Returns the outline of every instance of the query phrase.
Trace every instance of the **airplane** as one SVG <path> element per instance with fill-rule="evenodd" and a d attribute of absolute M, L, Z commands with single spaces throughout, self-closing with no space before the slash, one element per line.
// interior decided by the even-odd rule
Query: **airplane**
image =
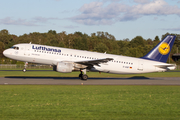
<path fill-rule="evenodd" d="M 130 57 L 119 55 L 108 54 L 104 53 L 92 52 L 88 51 L 71 49 L 67 48 L 58 47 L 42 45 L 29 43 L 23 43 L 14 45 L 10 48 L 3 51 L 4 56 L 8 57 L 8 58 L 20 61 L 33 63 L 52 65 L 54 71 L 64 73 L 70 73 L 75 70 L 79 70 L 80 71 L 79 78 L 83 80 L 87 80 L 88 76 L 86 75 L 86 71 L 100 72 L 118 74 L 137 74 L 142 73 L 159 72 L 163 72 L 169 70 L 174 70 L 176 67 L 176 65 L 166 63 L 167 60 L 175 40 L 176 36 L 170 35 L 168 35 L 159 43 L 148 53 L 143 57 L 139 58 Z M 26 66 L 23 70 L 25 72 L 26 70 Z"/>

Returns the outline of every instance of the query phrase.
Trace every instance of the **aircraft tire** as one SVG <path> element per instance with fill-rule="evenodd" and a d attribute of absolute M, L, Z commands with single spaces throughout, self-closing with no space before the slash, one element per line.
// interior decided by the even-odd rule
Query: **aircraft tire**
<path fill-rule="evenodd" d="M 85 74 L 83 75 L 82 76 L 82 80 L 87 80 L 88 78 L 89 77 Z"/>
<path fill-rule="evenodd" d="M 26 69 L 25 68 L 21 71 L 26 72 Z"/>
<path fill-rule="evenodd" d="M 79 78 L 82 79 L 83 74 L 79 74 Z"/>

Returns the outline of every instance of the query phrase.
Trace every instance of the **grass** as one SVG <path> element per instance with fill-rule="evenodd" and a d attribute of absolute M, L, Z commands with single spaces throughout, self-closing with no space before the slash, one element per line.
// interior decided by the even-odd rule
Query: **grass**
<path fill-rule="evenodd" d="M 55 120 L 59 119 L 68 120 L 82 119 L 107 120 L 113 119 L 114 120 L 125 119 L 138 120 L 143 119 L 150 120 L 171 120 L 180 119 L 180 86 L 72 86 L 32 85 L 0 85 L 0 120 L 24 120 L 22 119 L 30 120 Z"/>
<path fill-rule="evenodd" d="M 87 120 L 91 119 L 96 120 L 107 120 L 114 119 L 112 120 L 126 119 L 137 120 L 141 119 L 152 120 L 160 120 L 158 119 L 169 120 L 180 119 L 180 86 L 82 86 L 50 85 L 0 85 L 0 120 L 55 120 L 59 119 L 68 120 Z M 24 73 L 21 71 L 0 71 L 0 77 L 14 76 L 41 77 L 77 77 L 79 74 L 79 72 L 66 73 L 67 74 L 50 71 L 28 71 Z M 118 78 L 139 76 L 148 77 L 180 77 L 179 72 L 167 72 L 157 73 L 139 74 L 123 75 L 102 73 L 100 74 L 96 72 L 87 72 L 89 77 L 120 77 Z"/>
<path fill-rule="evenodd" d="M 14 76 L 20 76 L 37 77 L 78 77 L 78 76 L 80 72 L 65 73 L 61 73 L 53 71 L 28 71 L 24 73 L 25 72 L 19 71 L 0 71 L 0 77 L 5 77 L 9 76 L 7 77 Z M 154 73 L 138 74 L 115 74 L 103 73 L 99 74 L 98 72 L 87 72 L 87 75 L 92 78 L 92 77 L 111 78 L 117 78 L 134 77 L 138 76 L 149 77 L 180 77 L 180 76 L 179 72 L 166 72 Z"/>

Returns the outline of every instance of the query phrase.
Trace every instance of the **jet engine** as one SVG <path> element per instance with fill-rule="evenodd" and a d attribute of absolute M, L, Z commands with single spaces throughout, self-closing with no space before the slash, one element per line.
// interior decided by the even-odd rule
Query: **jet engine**
<path fill-rule="evenodd" d="M 67 73 L 71 73 L 73 69 L 73 64 L 72 63 L 58 62 L 56 66 L 53 66 L 53 70 L 58 72 Z"/>

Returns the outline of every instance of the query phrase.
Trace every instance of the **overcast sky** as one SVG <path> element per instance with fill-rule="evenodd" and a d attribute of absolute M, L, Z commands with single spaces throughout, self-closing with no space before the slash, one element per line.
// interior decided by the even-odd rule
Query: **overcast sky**
<path fill-rule="evenodd" d="M 99 31 L 107 32 L 115 36 L 116 40 L 121 40 L 127 38 L 131 39 L 139 35 L 146 39 L 150 38 L 153 39 L 157 36 L 161 37 L 161 35 L 167 33 L 167 32 L 172 33 L 180 34 L 180 0 L 1 0 L 0 5 L 0 30 L 6 29 L 12 34 L 18 35 L 28 34 L 32 32 L 37 32 L 44 33 L 50 30 L 54 30 L 58 33 L 65 31 L 69 34 L 78 31 L 90 35 Z"/>

